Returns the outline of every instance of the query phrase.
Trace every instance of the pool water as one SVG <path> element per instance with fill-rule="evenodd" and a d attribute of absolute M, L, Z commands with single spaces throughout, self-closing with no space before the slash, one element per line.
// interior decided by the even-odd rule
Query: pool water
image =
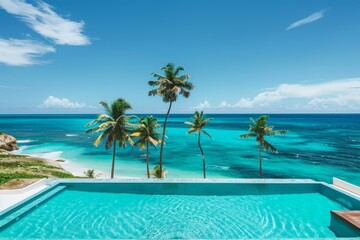
<path fill-rule="evenodd" d="M 0 231 L 0 237 L 35 238 L 57 239 L 62 238 L 88 239 L 121 238 L 261 238 L 319 238 L 323 237 L 332 238 L 336 237 L 329 227 L 331 210 L 346 210 L 347 208 L 339 203 L 334 201 L 315 191 L 303 191 L 299 193 L 279 191 L 270 191 L 264 190 L 262 194 L 222 194 L 218 195 L 214 194 L 206 195 L 189 192 L 182 194 L 167 194 L 163 192 L 159 194 L 149 194 L 153 185 L 149 184 L 143 194 L 136 190 L 122 192 L 118 190 L 110 192 L 106 189 L 91 189 L 91 187 L 67 186 L 65 189 L 10 225 Z"/>

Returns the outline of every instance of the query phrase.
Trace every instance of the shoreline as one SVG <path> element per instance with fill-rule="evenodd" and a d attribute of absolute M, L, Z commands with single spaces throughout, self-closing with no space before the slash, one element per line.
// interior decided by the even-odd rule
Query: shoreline
<path fill-rule="evenodd" d="M 84 171 L 86 171 L 93 168 L 88 168 L 84 165 L 78 164 L 65 159 L 57 159 L 63 161 L 51 160 L 49 161 L 55 161 L 60 167 L 69 172 L 75 176 L 80 177 L 84 177 Z M 95 178 L 110 178 L 110 175 L 100 171 L 98 171 L 95 169 L 94 168 L 95 174 Z M 50 159 L 45 159 L 48 160 Z"/>
<path fill-rule="evenodd" d="M 55 164 L 62 168 L 64 170 L 68 172 L 77 177 L 84 177 L 84 171 L 86 171 L 93 168 L 86 167 L 85 165 L 80 165 L 82 164 L 75 163 L 67 159 L 61 158 L 47 158 L 41 155 L 44 155 L 42 154 L 18 154 L 21 155 L 28 156 L 32 157 L 39 158 L 50 164 Z M 96 174 L 96 178 L 109 178 L 110 175 L 100 171 L 97 171 L 95 168 L 94 170 Z"/>
<path fill-rule="evenodd" d="M 62 151 L 56 152 L 60 154 L 54 156 L 50 156 L 52 152 L 36 153 L 31 154 L 23 153 L 23 151 L 26 147 L 26 145 L 24 149 L 24 146 L 20 146 L 18 150 L 16 150 L 8 152 L 9 155 L 21 155 L 27 157 L 39 158 L 40 159 L 49 164 L 58 166 L 59 167 L 77 177 L 85 177 L 84 172 L 90 169 L 93 169 L 84 165 L 72 162 L 72 161 L 61 157 Z M 107 174 L 101 171 L 97 171 L 95 168 L 94 170 L 96 174 L 96 178 L 110 178 L 110 174 Z"/>

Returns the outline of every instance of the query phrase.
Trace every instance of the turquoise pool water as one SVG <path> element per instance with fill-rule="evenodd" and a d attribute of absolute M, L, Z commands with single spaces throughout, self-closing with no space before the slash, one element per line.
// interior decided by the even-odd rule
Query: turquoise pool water
<path fill-rule="evenodd" d="M 332 200 L 321 193 L 322 191 L 318 184 L 277 185 L 265 184 L 230 185 L 178 184 L 106 184 L 70 184 L 62 191 L 4 228 L 0 229 L 0 237 L 35 238 L 57 239 L 61 238 L 86 239 L 94 238 L 98 239 L 113 238 L 259 238 L 319 238 L 323 237 L 332 238 L 336 237 L 329 227 L 331 210 L 344 210 L 349 209 L 337 201 Z M 334 199 L 343 199 L 335 194 Z"/>

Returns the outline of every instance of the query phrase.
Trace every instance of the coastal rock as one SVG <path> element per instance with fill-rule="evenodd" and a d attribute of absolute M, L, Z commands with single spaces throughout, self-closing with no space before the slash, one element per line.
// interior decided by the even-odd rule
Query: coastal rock
<path fill-rule="evenodd" d="M 2 133 L 0 133 L 0 150 L 12 151 L 17 150 L 19 149 L 17 145 L 17 140 L 13 136 Z"/>

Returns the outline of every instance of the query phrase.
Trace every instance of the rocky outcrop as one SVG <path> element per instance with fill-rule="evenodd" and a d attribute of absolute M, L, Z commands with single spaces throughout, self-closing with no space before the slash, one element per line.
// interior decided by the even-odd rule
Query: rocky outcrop
<path fill-rule="evenodd" d="M 17 145 L 17 141 L 13 136 L 2 133 L 0 133 L 0 150 L 4 150 L 9 151 L 17 150 L 19 149 Z"/>

